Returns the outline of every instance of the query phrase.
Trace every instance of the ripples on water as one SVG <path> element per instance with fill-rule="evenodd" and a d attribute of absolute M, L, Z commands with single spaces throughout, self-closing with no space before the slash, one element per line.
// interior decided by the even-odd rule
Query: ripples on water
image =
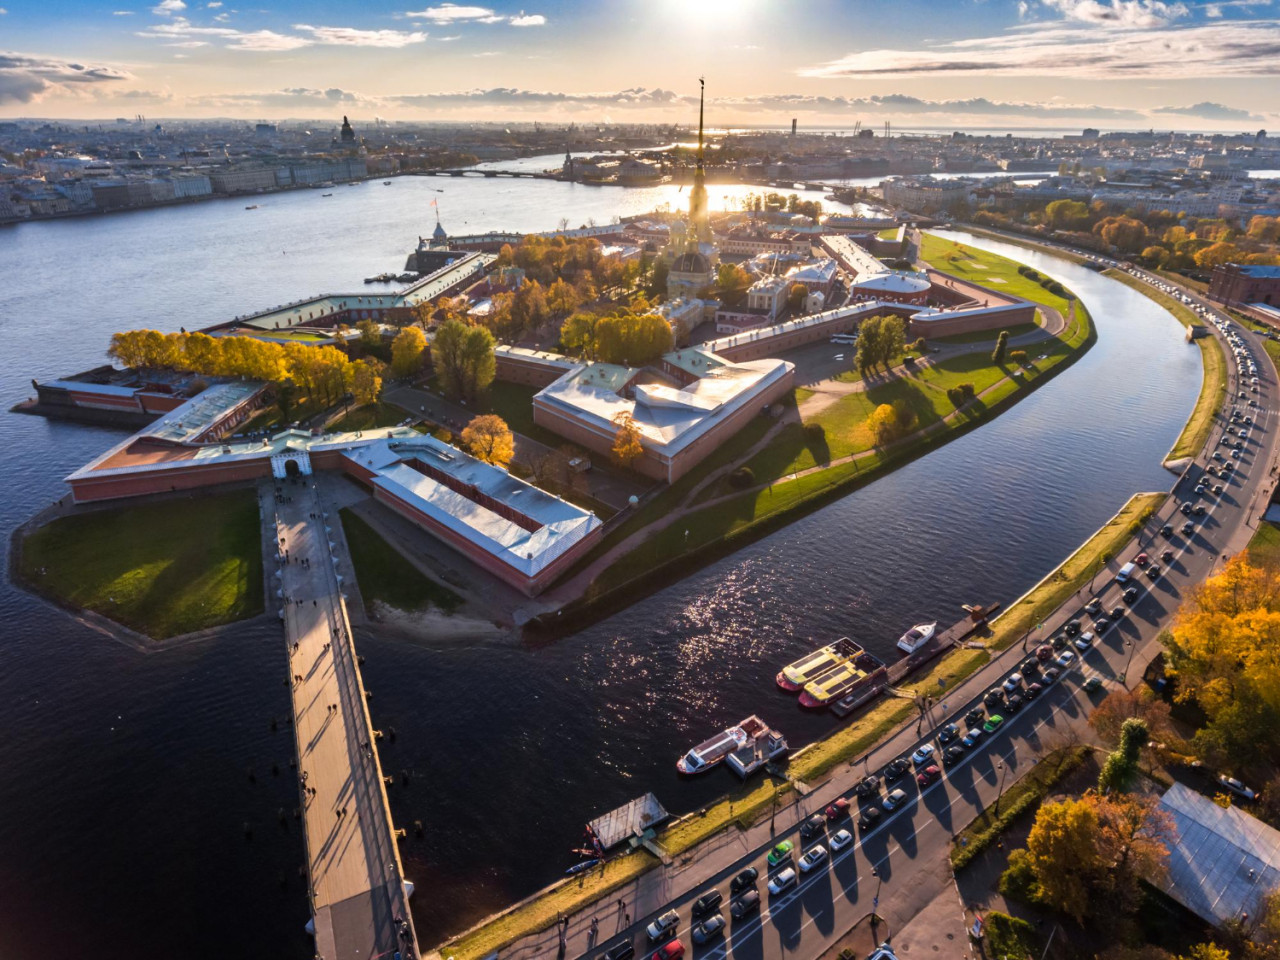
<path fill-rule="evenodd" d="M 424 822 L 430 841 L 403 844 L 407 870 L 420 889 L 413 909 L 426 943 L 562 875 L 587 818 L 652 788 L 673 813 L 695 808 L 736 785 L 724 769 L 684 782 L 674 772 L 675 757 L 715 729 L 758 711 L 799 745 L 835 727 L 834 718 L 804 712 L 772 687 L 779 666 L 836 635 L 850 635 L 884 657 L 912 622 L 958 617 L 960 603 L 1015 599 L 1111 515 L 1132 492 L 1170 485 L 1160 465 L 1199 389 L 1199 353 L 1180 340 L 1181 327 L 1138 293 L 1074 265 L 979 240 L 1058 278 L 1079 292 L 1099 323 L 1100 341 L 1084 359 L 1000 418 L 587 630 L 538 650 L 476 642 L 409 643 L 368 634 L 358 637 L 377 726 L 398 730 L 382 754 L 388 773 L 411 772 L 412 785 L 391 788 L 397 823 Z M 302 842 L 292 822 L 281 830 L 275 816 L 296 803 L 288 729 L 269 730 L 289 710 L 279 632 L 269 627 L 148 657 L 113 643 L 5 585 L 0 590 L 0 871 L 0 955 L 17 960 L 46 955 L 53 942 L 91 942 L 101 957 L 307 956 Z M 446 227 L 535 229 L 557 215 L 598 220 L 684 198 L 670 188 L 624 191 L 535 182 L 402 179 L 393 184 L 265 197 L 256 212 L 231 201 L 0 231 L 0 275 L 21 280 L 0 288 L 0 332 L 21 362 L 0 367 L 0 394 L 8 406 L 30 392 L 28 381 L 100 363 L 111 331 L 141 325 L 191 328 L 318 290 L 357 288 L 362 276 L 398 266 L 416 234 L 433 226 L 426 204 L 439 195 Z M 115 441 L 109 431 L 3 415 L 0 516 L 6 533 L 65 490 L 60 479 Z"/>

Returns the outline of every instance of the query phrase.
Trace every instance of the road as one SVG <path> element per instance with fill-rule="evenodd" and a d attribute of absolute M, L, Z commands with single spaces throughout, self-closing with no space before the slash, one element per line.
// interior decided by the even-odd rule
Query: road
<path fill-rule="evenodd" d="M 1020 645 L 1014 645 L 950 695 L 934 714 L 937 725 L 962 718 L 989 688 L 1006 678 L 1038 643 L 1056 639 L 1077 656 L 1061 677 L 1004 722 L 927 787 L 917 788 L 910 774 L 891 785 L 908 790 L 908 800 L 866 833 L 845 818 L 829 828 L 855 831 L 854 842 L 776 898 L 765 892 L 766 853 L 778 840 L 791 839 L 802 853 L 795 826 L 839 796 L 849 797 L 865 769 L 874 772 L 925 743 L 936 743 L 937 726 L 918 739 L 912 726 L 900 730 L 855 767 L 844 767 L 786 816 L 779 816 L 776 834 L 767 821 L 746 832 L 747 850 L 729 842 L 673 876 L 624 889 L 624 907 L 617 892 L 569 917 L 566 956 L 599 957 L 628 941 L 639 956 L 648 956 L 667 938 L 649 943 L 643 925 L 672 908 L 680 915 L 674 932 L 690 955 L 718 960 L 812 960 L 874 907 L 897 929 L 948 885 L 950 838 L 1032 766 L 1060 732 L 1081 731 L 1089 711 L 1110 685 L 1133 680 L 1159 651 L 1158 635 L 1170 622 L 1187 591 L 1249 542 L 1274 487 L 1276 464 L 1276 371 L 1256 336 L 1233 323 L 1258 365 L 1257 394 L 1242 379 L 1230 349 L 1228 396 L 1205 449 L 1177 480 L 1166 503 L 1098 580 L 1097 598 L 1105 612 L 1119 606 L 1124 612 L 1081 651 L 1064 637 L 1067 621 L 1078 620 L 1086 633 L 1095 631 L 1085 605 L 1094 595 L 1082 589 Z M 692 901 L 710 890 L 720 890 L 727 920 L 730 879 L 749 866 L 760 871 L 761 912 L 728 924 L 723 938 L 695 949 L 690 939 Z M 554 930 L 523 939 L 501 953 L 503 957 L 549 956 L 556 951 Z M 1155 576 L 1141 573 L 1125 586 L 1116 583 L 1113 573 L 1143 550 L 1160 566 Z M 1245 433 L 1237 460 L 1219 441 L 1225 435 L 1234 443 L 1240 434 L 1227 432 L 1233 405 L 1256 421 Z M 1222 495 L 1193 492 L 1208 468 L 1231 462 L 1230 476 L 1207 478 L 1224 486 Z M 1204 516 L 1182 514 L 1182 503 L 1204 506 Z M 1083 684 L 1096 675 L 1104 688 L 1090 695 Z M 1128 585 L 1139 591 L 1128 603 L 1121 598 Z M 1140 277 L 1165 285 L 1163 278 Z"/>

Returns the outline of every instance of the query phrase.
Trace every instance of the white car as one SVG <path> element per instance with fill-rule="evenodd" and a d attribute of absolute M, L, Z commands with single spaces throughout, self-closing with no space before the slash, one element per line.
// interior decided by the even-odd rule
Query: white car
<path fill-rule="evenodd" d="M 1085 651 L 1089 649 L 1093 644 L 1095 640 L 1095 635 L 1091 632 L 1084 632 L 1074 640 L 1074 644 L 1078 650 Z"/>
<path fill-rule="evenodd" d="M 1013 693 L 1021 687 L 1023 679 L 1020 673 L 1013 673 L 1006 679 L 1002 685 L 1002 689 L 1008 694 Z"/>
<path fill-rule="evenodd" d="M 664 939 L 676 930 L 679 920 L 679 915 L 674 909 L 661 915 L 647 926 L 646 931 L 648 938 L 654 942 Z"/>
<path fill-rule="evenodd" d="M 923 745 L 912 754 L 911 759 L 917 766 L 925 764 L 932 759 L 935 749 L 933 745 L 927 743 Z"/>
<path fill-rule="evenodd" d="M 882 808 L 886 811 L 891 811 L 897 808 L 907 801 L 908 796 L 904 790 L 900 789 L 895 789 L 887 795 L 881 803 Z"/>
<path fill-rule="evenodd" d="M 830 840 L 830 848 L 832 853 L 837 853 L 852 843 L 854 838 L 851 832 L 846 829 L 841 829 L 834 834 Z"/>
<path fill-rule="evenodd" d="M 818 867 L 826 861 L 828 856 L 828 851 L 823 845 L 819 844 L 809 849 L 800 859 L 799 863 L 800 871 L 806 873 L 811 871 Z"/>
<path fill-rule="evenodd" d="M 797 874 L 794 868 L 789 867 L 784 870 L 774 875 L 768 882 L 768 890 L 771 895 L 776 896 L 797 882 Z"/>
<path fill-rule="evenodd" d="M 1061 653 L 1056 659 L 1056 663 L 1063 668 L 1068 668 L 1073 665 L 1076 658 L 1076 654 L 1069 650 Z"/>
<path fill-rule="evenodd" d="M 1218 783 L 1232 793 L 1245 799 L 1252 800 L 1256 799 L 1257 793 L 1253 790 L 1245 786 L 1237 779 L 1220 774 L 1217 778 Z"/>

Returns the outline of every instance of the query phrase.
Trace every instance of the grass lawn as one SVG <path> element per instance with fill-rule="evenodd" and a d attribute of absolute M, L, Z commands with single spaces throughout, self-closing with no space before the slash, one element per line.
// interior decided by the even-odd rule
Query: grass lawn
<path fill-rule="evenodd" d="M 1280 527 L 1268 522 L 1262 522 L 1248 545 L 1247 550 L 1250 560 L 1261 565 L 1280 567 Z"/>
<path fill-rule="evenodd" d="M 209 497 L 184 498 L 60 518 L 32 533 L 23 544 L 21 574 L 38 590 L 76 607 L 89 609 L 154 638 L 163 639 L 262 614 L 264 607 L 260 523 L 257 497 L 251 490 Z"/>
<path fill-rule="evenodd" d="M 378 402 L 356 408 L 327 428 L 326 433 L 351 432 L 369 429 L 395 426 L 414 415 L 394 404 L 383 402 Z"/>
<path fill-rule="evenodd" d="M 1224 399 L 1226 382 L 1226 362 L 1221 343 L 1212 335 L 1194 340 L 1201 352 L 1204 373 L 1200 392 L 1195 406 L 1181 434 L 1168 455 L 1168 459 L 1172 460 L 1196 455 L 1204 446 Z M 1104 274 L 1135 289 L 1167 310 L 1186 327 L 1205 323 L 1183 303 L 1120 270 L 1110 268 Z"/>
<path fill-rule="evenodd" d="M 1019 263 L 996 254 L 926 233 L 923 237 L 920 259 L 939 270 L 997 291 L 1014 295 L 1057 309 L 1065 314 L 1068 308 L 1068 300 L 1051 293 L 1038 283 L 1017 273 Z"/>
<path fill-rule="evenodd" d="M 928 342 L 936 344 L 965 344 L 987 342 L 991 342 L 993 346 L 1001 331 L 993 329 L 985 331 L 977 331 L 944 337 L 933 338 Z M 1007 329 L 1011 339 L 1030 333 L 1039 328 L 1039 323 L 1029 323 L 1012 326 Z"/>
<path fill-rule="evenodd" d="M 878 231 L 878 238 L 886 240 L 892 240 L 896 239 L 900 229 L 899 227 L 891 227 Z"/>
<path fill-rule="evenodd" d="M 997 911 L 990 911 L 986 916 L 985 936 L 989 947 L 989 956 L 1003 960 L 1032 960 L 1039 955 L 1041 945 L 1034 926 L 1026 920 L 1015 918 Z"/>
<path fill-rule="evenodd" d="M 330 336 L 302 331 L 294 331 L 275 330 L 265 331 L 256 335 L 256 338 L 269 341 L 293 341 L 306 343 L 313 342 L 321 342 L 332 340 Z"/>
<path fill-rule="evenodd" d="M 463 603 L 459 596 L 424 575 L 392 547 L 363 520 L 348 509 L 339 512 L 364 604 L 371 608 L 377 600 L 402 611 L 418 611 L 434 606 L 449 614 Z"/>

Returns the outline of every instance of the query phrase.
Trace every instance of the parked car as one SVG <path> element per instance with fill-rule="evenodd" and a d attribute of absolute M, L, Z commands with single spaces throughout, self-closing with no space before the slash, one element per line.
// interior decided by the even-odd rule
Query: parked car
<path fill-rule="evenodd" d="M 602 960 L 631 960 L 635 955 L 635 951 L 634 944 L 629 940 L 616 945 L 604 954 Z"/>
<path fill-rule="evenodd" d="M 886 765 L 883 773 L 885 781 L 890 782 L 900 777 L 910 769 L 910 763 L 904 758 L 899 758 Z"/>
<path fill-rule="evenodd" d="M 1223 775 L 1219 775 L 1216 779 L 1219 784 L 1232 793 L 1242 798 L 1249 800 L 1255 800 L 1257 795 L 1255 791 L 1245 786 L 1237 779 Z"/>
<path fill-rule="evenodd" d="M 825 846 L 818 844 L 809 849 L 799 860 L 800 871 L 806 873 L 810 872 L 825 862 L 828 856 L 828 852 Z"/>
<path fill-rule="evenodd" d="M 958 745 L 952 745 L 946 749 L 943 755 L 943 759 L 944 765 L 953 765 L 965 756 L 965 749 Z"/>
<path fill-rule="evenodd" d="M 1094 622 L 1094 630 L 1099 634 L 1105 633 L 1110 624 L 1109 620 L 1100 619 Z"/>
<path fill-rule="evenodd" d="M 1065 668 L 1071 667 L 1076 658 L 1076 654 L 1072 651 L 1068 650 L 1060 654 L 1056 661 L 1056 662 L 1060 667 Z"/>
<path fill-rule="evenodd" d="M 975 727 L 968 732 L 961 742 L 964 747 L 971 749 L 979 743 L 983 735 L 983 731 L 982 727 Z"/>
<path fill-rule="evenodd" d="M 1101 601 L 1097 598 L 1093 598 L 1086 604 L 1085 609 L 1090 615 L 1097 615 L 1102 609 Z"/>
<path fill-rule="evenodd" d="M 1152 563 L 1147 569 L 1148 576 L 1153 580 L 1159 577 L 1162 568 L 1157 564 Z"/>
<path fill-rule="evenodd" d="M 875 828 L 878 824 L 882 815 L 882 810 L 878 807 L 873 806 L 864 810 L 858 822 L 858 826 L 864 833 Z"/>
<path fill-rule="evenodd" d="M 1126 611 L 1123 606 L 1118 605 L 1113 607 L 1110 613 L 1110 616 L 1113 621 L 1121 619 L 1125 616 Z"/>
<path fill-rule="evenodd" d="M 1027 681 L 1039 674 L 1040 670 L 1040 660 L 1033 656 L 1022 663 L 1019 671 Z"/>
<path fill-rule="evenodd" d="M 1056 667 L 1050 667 L 1045 670 L 1043 676 L 1045 682 L 1050 683 L 1055 682 L 1061 675 L 1060 669 Z"/>
<path fill-rule="evenodd" d="M 1038 697 L 1043 691 L 1043 685 L 1039 682 L 1033 682 L 1027 686 L 1025 693 L 1026 698 L 1029 700 Z"/>
<path fill-rule="evenodd" d="M 863 799 L 874 796 L 878 793 L 880 781 L 878 777 L 873 775 L 866 777 L 857 784 L 854 789 L 854 793 L 858 798 Z"/>
<path fill-rule="evenodd" d="M 1036 658 L 1043 663 L 1047 661 L 1052 657 L 1053 649 L 1051 645 L 1047 644 L 1041 644 L 1036 648 L 1035 653 Z"/>
<path fill-rule="evenodd" d="M 674 933 L 678 927 L 679 915 L 675 910 L 669 910 L 650 923 L 646 928 L 646 933 L 650 941 L 655 942 L 662 940 Z"/>
<path fill-rule="evenodd" d="M 785 862 L 790 863 L 794 844 L 790 841 L 782 841 L 773 847 L 767 857 L 767 862 L 770 868 L 776 867 Z"/>
<path fill-rule="evenodd" d="M 944 745 L 958 738 L 960 731 L 958 724 L 950 723 L 940 729 L 937 738 L 939 742 Z"/>
<path fill-rule="evenodd" d="M 699 917 L 717 910 L 723 901 L 723 895 L 717 890 L 711 890 L 699 897 L 693 904 L 691 909 L 693 917 Z"/>
<path fill-rule="evenodd" d="M 988 691 L 984 698 L 984 702 L 988 708 L 995 708 L 1003 705 L 1004 697 L 1004 691 L 998 687 L 994 687 Z"/>
<path fill-rule="evenodd" d="M 770 895 L 776 896 L 780 894 L 788 888 L 796 883 L 798 876 L 794 868 L 788 867 L 777 874 L 768 881 L 768 888 Z"/>
<path fill-rule="evenodd" d="M 932 744 L 927 743 L 921 745 L 911 756 L 912 762 L 918 766 L 928 763 L 934 755 L 935 749 Z"/>
<path fill-rule="evenodd" d="M 1066 624 L 1065 628 L 1067 636 L 1074 636 L 1080 632 L 1081 629 L 1080 620 L 1072 619 Z"/>
<path fill-rule="evenodd" d="M 685 948 L 683 944 L 678 938 L 665 944 L 653 953 L 651 960 L 679 960 L 685 955 Z"/>
<path fill-rule="evenodd" d="M 1081 651 L 1087 651 L 1093 645 L 1095 638 L 1094 633 L 1086 632 L 1074 640 L 1074 646 Z"/>
<path fill-rule="evenodd" d="M 825 810 L 825 816 L 827 820 L 833 821 L 849 815 L 850 801 L 844 797 L 839 797 L 832 802 Z"/>
<path fill-rule="evenodd" d="M 1002 685 L 1002 688 L 1006 695 L 1011 694 L 1019 689 L 1023 680 L 1021 674 L 1015 672 L 1005 679 Z"/>
<path fill-rule="evenodd" d="M 971 727 L 981 723 L 985 720 L 986 714 L 985 710 L 981 707 L 975 707 L 966 713 L 965 720 L 967 725 Z"/>
<path fill-rule="evenodd" d="M 831 836 L 829 846 L 832 853 L 837 853 L 855 841 L 852 833 L 846 829 L 841 829 Z"/>
<path fill-rule="evenodd" d="M 1124 591 L 1123 597 L 1124 601 L 1131 604 L 1135 602 L 1138 597 L 1139 593 L 1138 589 L 1135 587 L 1131 587 Z"/>
<path fill-rule="evenodd" d="M 750 887 L 754 887 L 758 879 L 758 872 L 756 868 L 752 867 L 744 870 L 734 877 L 730 885 L 730 890 L 731 896 L 737 895 L 741 891 Z"/>
<path fill-rule="evenodd" d="M 730 915 L 736 921 L 758 910 L 760 906 L 760 894 L 757 888 L 751 887 L 730 903 Z"/>
<path fill-rule="evenodd" d="M 820 814 L 814 814 L 805 820 L 801 825 L 799 833 L 802 839 L 807 840 L 825 831 L 826 819 L 824 815 Z"/>
<path fill-rule="evenodd" d="M 926 787 L 941 777 L 941 770 L 935 765 L 930 765 L 917 775 L 917 782 L 920 787 Z"/>
<path fill-rule="evenodd" d="M 1006 710 L 1010 713 L 1016 713 L 1024 704 L 1025 700 L 1021 692 L 1017 692 L 1010 695 L 1006 701 Z"/>
<path fill-rule="evenodd" d="M 1083 685 L 1085 691 L 1089 693 L 1094 693 L 1103 688 L 1103 682 L 1099 676 L 1091 676 Z"/>
<path fill-rule="evenodd" d="M 1052 639 L 1051 644 L 1053 651 L 1060 651 L 1066 647 L 1069 641 L 1068 637 L 1064 634 L 1059 634 Z"/>
<path fill-rule="evenodd" d="M 1001 726 L 1004 721 L 1003 716 L 997 714 L 991 716 L 984 725 L 982 729 L 986 734 L 994 733 Z"/>
<path fill-rule="evenodd" d="M 722 914 L 716 913 L 693 927 L 691 933 L 691 938 L 696 945 L 703 945 L 722 935 L 726 926 L 726 922 Z"/>
<path fill-rule="evenodd" d="M 906 792 L 899 788 L 894 790 L 888 794 L 882 802 L 882 806 L 885 811 L 891 811 L 902 805 L 908 798 Z"/>

